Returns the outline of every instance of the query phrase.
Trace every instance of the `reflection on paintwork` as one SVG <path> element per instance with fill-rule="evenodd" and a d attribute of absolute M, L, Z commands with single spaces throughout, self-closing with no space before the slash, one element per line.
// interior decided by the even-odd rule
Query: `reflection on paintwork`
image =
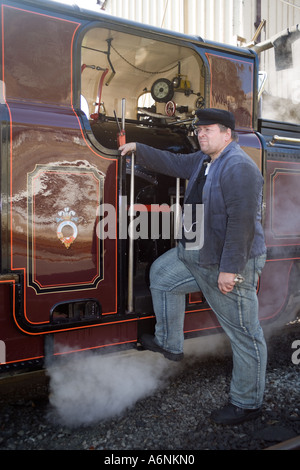
<path fill-rule="evenodd" d="M 210 106 L 230 111 L 235 115 L 236 125 L 237 128 L 252 128 L 253 106 L 253 63 L 249 61 L 235 59 L 227 57 L 222 57 L 211 54 L 207 54 L 211 70 L 211 99 Z"/>

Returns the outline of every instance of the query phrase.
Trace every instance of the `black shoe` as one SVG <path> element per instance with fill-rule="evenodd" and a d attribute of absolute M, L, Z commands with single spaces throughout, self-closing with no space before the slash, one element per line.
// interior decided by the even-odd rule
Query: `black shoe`
<path fill-rule="evenodd" d="M 229 404 L 220 409 L 215 411 L 211 414 L 211 418 L 215 423 L 222 424 L 239 424 L 245 421 L 249 420 L 254 419 L 259 416 L 261 412 L 261 408 L 255 409 L 245 409 L 241 408 L 229 403 Z"/>
<path fill-rule="evenodd" d="M 176 354 L 168 351 L 159 346 L 155 341 L 155 337 L 148 334 L 145 334 L 141 336 L 140 340 L 139 340 L 144 349 L 150 350 L 151 351 L 160 353 L 164 355 L 164 357 L 172 361 L 181 361 L 184 357 L 183 353 Z"/>

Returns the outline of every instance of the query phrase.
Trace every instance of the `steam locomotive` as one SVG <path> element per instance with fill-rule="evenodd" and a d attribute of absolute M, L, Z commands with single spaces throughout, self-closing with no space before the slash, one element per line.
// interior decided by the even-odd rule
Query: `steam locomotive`
<path fill-rule="evenodd" d="M 45 0 L 1 1 L 1 213 L 0 302 L 0 372 L 42 366 L 47 352 L 54 357 L 82 350 L 101 350 L 136 346 L 140 333 L 153 330 L 155 322 L 148 280 L 149 267 L 157 257 L 176 243 L 176 214 L 169 209 L 182 201 L 187 182 L 149 171 L 119 154 L 118 145 L 124 138 L 175 152 L 189 153 L 197 149 L 198 144 L 193 132 L 194 111 L 202 107 L 228 109 L 234 113 L 240 144 L 259 167 L 265 179 L 263 221 L 268 251 L 267 262 L 259 282 L 260 320 L 263 326 L 280 320 L 287 322 L 297 317 L 300 279 L 300 224 L 299 217 L 300 151 L 299 124 L 259 119 L 260 77 L 258 56 L 254 49 L 223 45 L 197 37 L 180 34 Z M 185 337 L 219 333 L 222 329 L 200 291 L 186 296 Z M 140 215 L 148 222 L 148 235 L 137 229 L 135 238 L 130 236 L 129 229 L 133 221 L 137 227 Z M 165 237 L 162 220 L 164 214 L 169 216 L 169 234 Z M 151 229 L 155 216 L 159 232 L 151 237 Z M 109 237 L 104 223 L 99 233 L 99 221 L 110 222 Z"/>

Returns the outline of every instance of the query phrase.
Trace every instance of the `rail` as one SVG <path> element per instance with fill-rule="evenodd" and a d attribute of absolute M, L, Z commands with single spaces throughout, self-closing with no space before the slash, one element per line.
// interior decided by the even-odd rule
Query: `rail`
<path fill-rule="evenodd" d="M 134 213 L 134 203 L 135 181 L 135 155 L 132 151 L 131 162 L 130 190 L 130 196 L 129 219 L 129 243 L 128 266 L 128 306 L 127 308 L 129 313 L 133 312 L 133 283 L 134 261 L 134 229 L 133 225 Z"/>
<path fill-rule="evenodd" d="M 0 281 L 14 281 L 19 282 L 19 275 L 17 274 L 10 273 L 6 273 L 4 274 L 0 274 Z"/>
<path fill-rule="evenodd" d="M 269 144 L 272 146 L 279 142 L 288 143 L 295 143 L 300 144 L 300 140 L 299 138 L 289 137 L 285 137 L 276 135 L 275 134 Z"/>
<path fill-rule="evenodd" d="M 264 450 L 300 450 L 300 436 L 298 436 L 296 437 L 269 447 Z"/>

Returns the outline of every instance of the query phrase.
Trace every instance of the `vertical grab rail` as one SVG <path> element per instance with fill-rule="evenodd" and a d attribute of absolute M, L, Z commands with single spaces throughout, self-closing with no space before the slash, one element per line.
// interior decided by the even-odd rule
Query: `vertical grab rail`
<path fill-rule="evenodd" d="M 179 234 L 181 219 L 180 200 L 180 178 L 176 178 L 176 209 L 175 216 L 174 231 L 174 235 L 175 245 L 177 245 L 178 241 L 177 241 L 179 236 L 181 235 Z"/>
<path fill-rule="evenodd" d="M 133 222 L 134 214 L 134 202 L 135 180 L 134 182 L 135 176 L 135 169 L 134 171 L 135 163 L 135 155 L 132 151 L 131 162 L 130 190 L 129 220 L 129 228 L 128 232 L 129 238 L 128 266 L 128 305 L 127 309 L 129 313 L 133 312 L 133 281 L 134 259 L 134 226 Z"/>

